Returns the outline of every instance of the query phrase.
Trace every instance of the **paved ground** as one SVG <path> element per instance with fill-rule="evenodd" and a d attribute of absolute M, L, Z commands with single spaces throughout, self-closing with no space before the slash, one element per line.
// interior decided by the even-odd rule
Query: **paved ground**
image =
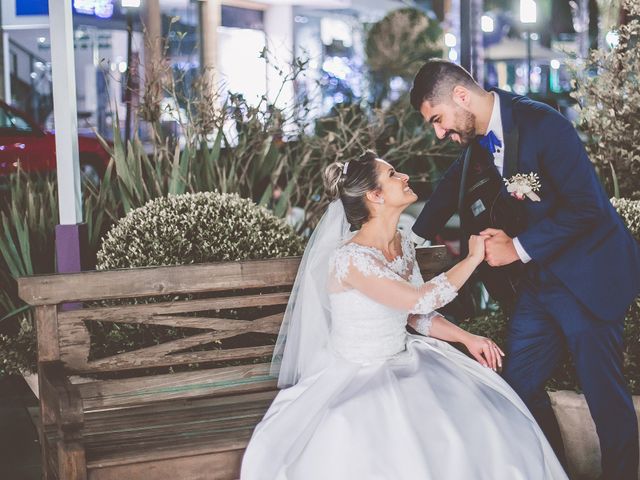
<path fill-rule="evenodd" d="M 36 398 L 22 378 L 17 376 L 0 377 L 0 480 L 40 480 L 41 474 L 40 453 L 36 430 L 27 411 L 27 407 L 37 407 L 38 403 Z"/>

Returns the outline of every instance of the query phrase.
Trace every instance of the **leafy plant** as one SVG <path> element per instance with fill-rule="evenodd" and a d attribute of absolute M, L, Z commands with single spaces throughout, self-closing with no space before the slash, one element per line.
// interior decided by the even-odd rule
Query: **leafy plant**
<path fill-rule="evenodd" d="M 368 33 L 365 47 L 369 68 L 378 90 L 375 94 L 375 104 L 379 106 L 389 93 L 391 80 L 395 77 L 408 81 L 413 77 L 423 63 L 431 57 L 442 57 L 442 30 L 437 20 L 430 17 L 422 11 L 414 8 L 403 8 L 391 11 L 381 20 L 373 25 Z"/>
<path fill-rule="evenodd" d="M 0 286 L 0 373 L 14 373 L 20 369 L 28 369 L 35 363 L 33 322 L 31 313 L 17 295 L 16 277 L 51 271 L 55 268 L 54 235 L 55 221 L 58 217 L 57 202 L 57 191 L 50 175 L 29 176 L 20 170 L 9 179 L 8 191 L 3 193 L 7 201 L 0 208 Z"/>
<path fill-rule="evenodd" d="M 620 25 L 617 29 L 619 40 L 617 46 L 610 50 L 593 50 L 585 64 L 578 62 L 574 65 L 574 78 L 576 89 L 572 95 L 581 105 L 579 126 L 588 135 L 587 150 L 611 195 L 632 198 L 640 198 L 638 186 L 640 179 L 640 21 L 640 4 L 634 1 L 626 0 L 623 7 L 629 12 L 631 20 L 625 25 Z"/>
<path fill-rule="evenodd" d="M 27 305 L 18 298 L 15 279 L 21 276 L 54 272 L 56 268 L 55 261 L 55 228 L 58 218 L 58 200 L 57 183 L 54 174 L 29 174 L 20 170 L 9 178 L 8 189 L 4 194 L 6 201 L 0 208 L 0 374 L 14 372 L 20 369 L 35 368 L 35 343 L 32 314 Z M 100 234 L 108 223 L 104 214 L 111 209 L 108 204 L 111 199 L 103 195 L 94 196 L 86 195 L 87 189 L 92 188 L 89 182 L 83 182 L 85 219 L 90 235 L 89 241 L 90 257 L 97 249 Z M 103 187 L 108 190 L 109 168 Z"/>
<path fill-rule="evenodd" d="M 305 122 L 298 119 L 295 106 L 289 105 L 279 109 L 275 107 L 279 94 L 270 103 L 264 95 L 255 105 L 242 95 L 224 91 L 223 84 L 216 84 L 209 70 L 193 82 L 188 71 L 175 70 L 165 59 L 150 66 L 144 85 L 143 100 L 139 110 L 139 120 L 151 128 L 151 149 L 147 148 L 137 136 L 126 146 L 120 139 L 120 132 L 116 130 L 112 154 L 115 161 L 116 181 L 125 214 L 152 199 L 167 195 L 217 190 L 223 193 L 236 193 L 245 198 L 249 198 L 262 205 L 270 205 L 278 216 L 285 216 L 289 206 L 303 204 L 309 200 L 295 194 L 294 190 L 300 168 L 299 162 L 292 158 L 285 137 L 294 140 L 304 134 Z M 296 59 L 288 71 L 278 69 L 281 79 L 281 92 L 288 83 L 294 82 L 306 66 L 306 62 Z M 177 135 L 167 135 L 162 125 L 162 121 L 176 125 Z M 272 202 L 276 186 L 286 184 L 276 202 Z M 270 52 L 264 48 L 261 54 L 268 64 L 273 63 Z"/>

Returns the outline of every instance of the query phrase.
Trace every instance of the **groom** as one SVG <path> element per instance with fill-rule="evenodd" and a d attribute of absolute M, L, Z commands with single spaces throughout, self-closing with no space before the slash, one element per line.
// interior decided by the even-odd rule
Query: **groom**
<path fill-rule="evenodd" d="M 622 373 L 622 344 L 623 320 L 628 307 L 640 290 L 640 249 L 605 194 L 580 140 L 570 122 L 550 107 L 521 96 L 499 90 L 487 92 L 460 66 L 443 60 L 430 60 L 417 72 L 411 92 L 411 103 L 433 127 L 439 139 L 449 138 L 467 148 L 447 171 L 413 226 L 416 241 L 432 238 L 458 209 L 465 234 L 481 233 L 488 236 L 486 243 L 485 271 L 497 272 L 509 267 L 519 271 L 519 281 L 513 292 L 514 303 L 509 326 L 504 377 L 527 404 L 563 463 L 564 453 L 558 425 L 544 387 L 568 347 L 576 366 L 577 373 L 599 435 L 602 457 L 603 479 L 638 479 L 638 428 L 632 400 Z M 494 207 L 481 194 L 476 201 L 465 201 L 475 187 L 484 183 L 476 179 L 480 171 L 504 177 L 511 186 L 499 185 L 499 202 L 517 204 L 513 212 L 522 218 L 509 228 L 481 228 L 475 221 Z"/>

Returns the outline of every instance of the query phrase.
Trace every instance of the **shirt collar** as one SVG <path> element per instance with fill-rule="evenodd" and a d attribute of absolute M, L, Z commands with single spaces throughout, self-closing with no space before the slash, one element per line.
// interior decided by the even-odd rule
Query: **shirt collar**
<path fill-rule="evenodd" d="M 494 103 L 486 134 L 487 133 L 492 130 L 496 136 L 501 140 L 503 140 L 503 131 L 501 115 L 500 102 L 499 97 L 496 92 L 491 92 L 494 98 Z"/>

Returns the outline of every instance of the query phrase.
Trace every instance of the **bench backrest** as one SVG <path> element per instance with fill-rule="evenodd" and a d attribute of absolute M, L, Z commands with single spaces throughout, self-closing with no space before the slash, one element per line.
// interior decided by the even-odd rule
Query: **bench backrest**
<path fill-rule="evenodd" d="M 300 256 L 281 259 L 131 269 L 31 276 L 18 279 L 20 297 L 35 308 L 39 361 L 61 360 L 70 373 L 97 373 L 206 363 L 215 367 L 211 362 L 255 363 L 256 359 L 269 359 L 273 351 L 274 335 L 278 333 L 300 260 Z M 198 329 L 198 333 L 175 340 L 101 358 L 91 358 L 89 323 L 98 321 Z M 444 247 L 430 247 L 418 250 L 418 261 L 426 279 L 443 270 L 451 263 Z M 183 297 L 176 300 L 156 303 L 114 304 L 117 299 L 140 299 L 158 295 Z M 221 313 L 252 308 L 254 319 L 246 320 Z M 230 340 L 248 333 L 268 335 L 253 335 L 251 347 Z M 84 308 L 63 311 L 61 304 L 83 301 Z M 214 349 L 201 347 L 217 342 L 223 344 Z M 95 301 L 112 302 L 107 306 L 96 305 Z M 183 299 L 187 294 L 198 298 Z"/>

